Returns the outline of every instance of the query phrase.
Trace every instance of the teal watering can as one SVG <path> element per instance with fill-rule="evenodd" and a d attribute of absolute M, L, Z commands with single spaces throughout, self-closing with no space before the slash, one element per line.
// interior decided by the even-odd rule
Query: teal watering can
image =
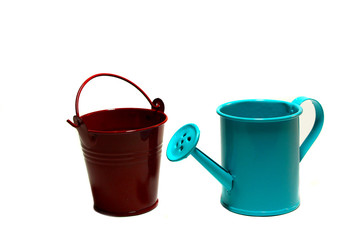
<path fill-rule="evenodd" d="M 284 214 L 297 209 L 300 203 L 299 194 L 299 164 L 320 133 L 323 125 L 324 115 L 322 107 L 318 101 L 304 97 L 299 97 L 290 102 L 275 100 L 240 100 L 222 104 L 217 108 L 217 112 L 220 116 L 221 132 L 221 153 L 222 159 L 221 166 L 196 147 L 200 134 L 199 128 L 194 124 L 188 124 L 179 129 L 170 140 L 167 150 L 167 156 L 170 161 L 179 161 L 191 155 L 211 173 L 222 185 L 221 203 L 227 209 L 236 213 L 254 216 L 268 216 Z M 315 122 L 309 134 L 300 147 L 299 138 L 299 117 L 304 109 L 299 105 L 308 100 L 312 102 L 316 112 Z"/>

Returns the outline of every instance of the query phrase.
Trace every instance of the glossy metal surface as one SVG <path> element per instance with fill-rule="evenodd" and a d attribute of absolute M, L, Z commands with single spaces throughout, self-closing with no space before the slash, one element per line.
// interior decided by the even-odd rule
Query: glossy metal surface
<path fill-rule="evenodd" d="M 316 100 L 303 97 L 298 97 L 292 103 L 275 100 L 243 100 L 227 103 L 218 107 L 217 112 L 220 116 L 222 165 L 219 165 L 197 149 L 193 150 L 192 154 L 223 185 L 221 200 L 222 205 L 229 210 L 236 213 L 255 216 L 267 216 L 283 214 L 294 210 L 300 205 L 299 194 L 299 163 L 318 136 L 323 126 L 324 114 L 321 106 Z M 312 101 L 316 112 L 316 118 L 313 128 L 303 143 L 299 148 L 299 117 L 302 112 L 301 103 L 308 100 Z M 223 176 L 230 179 L 227 175 L 231 176 L 233 186 L 229 187 L 229 181 L 220 181 Z"/>
<path fill-rule="evenodd" d="M 222 205 L 231 211 L 246 215 L 265 216 L 283 214 L 294 210 L 300 205 L 299 192 L 299 164 L 302 157 L 299 145 L 299 117 L 302 112 L 300 104 L 308 98 L 302 98 L 302 102 L 298 99 L 291 103 L 273 100 L 249 100 L 237 101 L 222 105 L 216 110 L 221 118 L 221 126 L 222 166 L 230 172 L 234 178 L 234 188 L 230 191 L 223 188 L 221 199 Z M 320 104 L 316 101 L 314 105 L 317 111 L 316 120 L 313 131 L 320 133 L 323 120 L 323 112 Z M 317 136 L 309 134 L 308 140 L 312 144 Z"/>
<path fill-rule="evenodd" d="M 200 150 L 196 146 L 198 142 L 200 135 L 200 131 L 196 124 L 187 124 L 182 127 L 174 134 L 169 143 L 167 149 L 167 157 L 169 160 L 174 162 L 182 160 L 188 157 L 190 154 L 203 166 L 228 190 L 231 190 L 233 182 L 233 179 L 231 175 L 217 163 L 207 156 Z"/>
<path fill-rule="evenodd" d="M 80 138 L 89 178 L 94 202 L 94 209 L 101 213 L 114 216 L 128 216 L 141 214 L 149 211 L 156 207 L 158 203 L 157 195 L 160 163 L 164 125 L 167 120 L 167 116 L 162 111 L 164 108 L 162 101 L 158 99 L 151 104 L 156 109 L 123 108 L 99 111 L 86 114 L 80 117 L 78 109 L 79 93 L 85 85 L 83 84 L 79 90 L 76 100 L 76 111 L 77 115 L 74 116 L 74 123 L 67 121 L 78 130 Z M 98 74 L 88 79 L 85 83 L 97 76 L 114 76 L 107 74 Z"/>

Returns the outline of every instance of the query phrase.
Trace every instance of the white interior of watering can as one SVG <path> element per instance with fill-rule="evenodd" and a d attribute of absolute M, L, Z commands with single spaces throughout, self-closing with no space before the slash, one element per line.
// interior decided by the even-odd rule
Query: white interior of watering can
<path fill-rule="evenodd" d="M 264 119 L 281 118 L 294 117 L 301 114 L 302 110 L 300 106 L 293 103 L 283 101 L 273 100 L 241 100 L 224 104 L 219 107 L 217 111 L 221 116 L 240 119 Z"/>
<path fill-rule="evenodd" d="M 86 115 L 81 116 L 89 131 L 104 132 L 111 132 L 136 131 L 149 128 L 154 127 L 161 125 L 167 121 L 167 116 L 162 112 L 149 109 L 131 108 L 118 108 L 120 109 L 107 110 L 103 110 L 86 114 Z"/>

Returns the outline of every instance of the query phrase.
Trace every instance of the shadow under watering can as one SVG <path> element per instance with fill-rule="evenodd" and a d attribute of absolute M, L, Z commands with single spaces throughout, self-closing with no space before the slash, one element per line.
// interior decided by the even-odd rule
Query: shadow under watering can
<path fill-rule="evenodd" d="M 226 103 L 217 107 L 217 112 L 220 116 L 221 134 L 221 150 L 222 162 L 221 166 L 196 147 L 200 134 L 199 128 L 194 124 L 188 124 L 179 129 L 170 140 L 167 149 L 167 156 L 170 161 L 179 161 L 191 155 L 211 173 L 222 185 L 221 203 L 224 207 L 233 212 L 246 215 L 257 216 L 268 216 L 284 214 L 297 209 L 300 203 L 299 194 L 299 163 L 317 138 L 323 126 L 324 116 L 322 107 L 318 101 L 304 97 L 299 97 L 290 102 L 275 100 L 242 100 Z M 303 110 L 300 105 L 307 100 L 311 101 L 315 109 L 316 115 L 315 122 L 309 134 L 300 147 L 299 140 L 299 117 Z"/>

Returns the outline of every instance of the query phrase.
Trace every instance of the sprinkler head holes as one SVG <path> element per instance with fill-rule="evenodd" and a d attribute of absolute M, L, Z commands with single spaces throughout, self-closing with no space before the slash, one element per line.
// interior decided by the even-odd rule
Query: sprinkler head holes
<path fill-rule="evenodd" d="M 200 136 L 200 131 L 196 124 L 187 124 L 180 128 L 173 136 L 170 141 L 168 145 L 166 155 L 167 153 L 167 158 L 171 161 L 179 161 L 184 159 L 189 156 L 196 147 L 197 144 Z"/>

